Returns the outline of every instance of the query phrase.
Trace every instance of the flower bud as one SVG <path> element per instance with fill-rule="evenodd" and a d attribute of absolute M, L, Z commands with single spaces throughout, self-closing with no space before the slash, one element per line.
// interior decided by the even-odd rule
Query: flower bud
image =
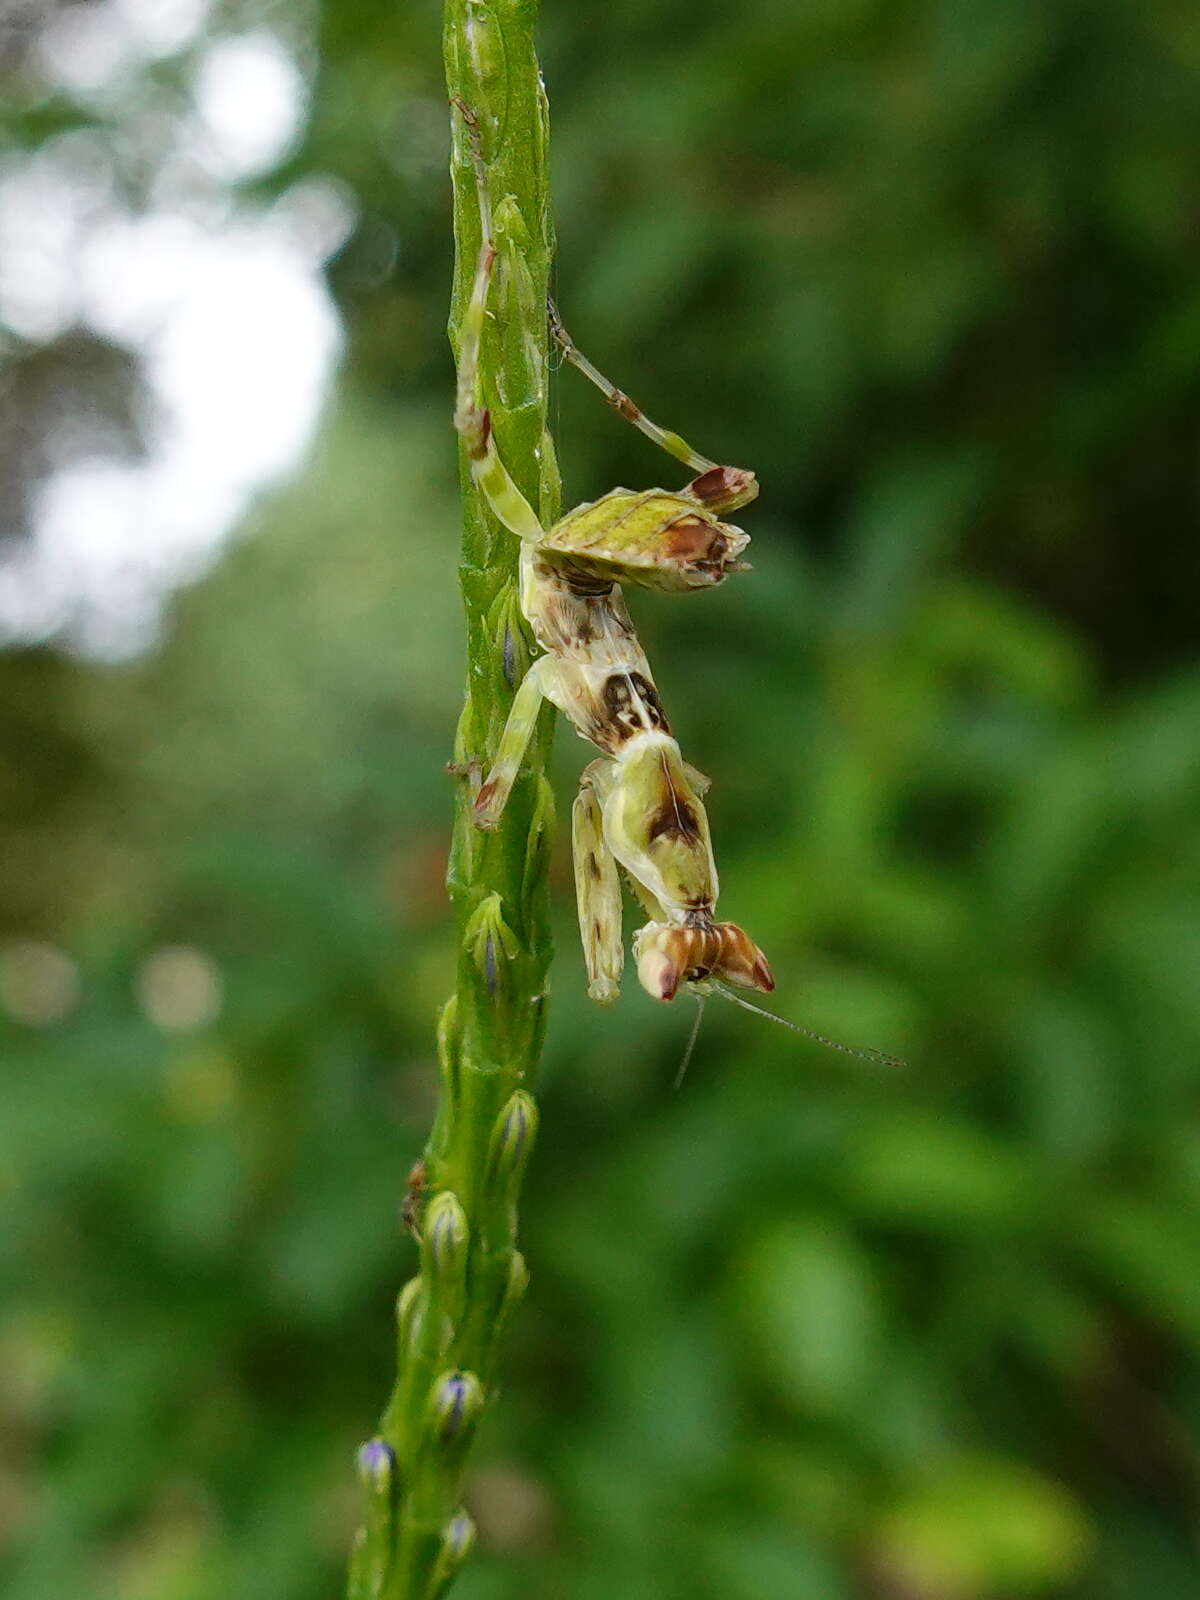
<path fill-rule="evenodd" d="M 398 1346 L 403 1362 L 405 1352 L 416 1339 L 423 1312 L 422 1280 L 419 1276 L 411 1279 L 405 1284 L 397 1297 L 396 1307 Z"/>
<path fill-rule="evenodd" d="M 541 513 L 544 523 L 548 526 L 558 516 L 557 509 L 561 494 L 561 478 L 555 445 L 550 430 L 545 429 L 538 452 L 538 461 L 541 469 L 542 489 Z"/>
<path fill-rule="evenodd" d="M 503 918 L 501 894 L 495 892 L 484 899 L 469 919 L 464 932 L 464 943 L 471 956 L 489 994 L 494 997 L 507 984 L 508 964 L 518 954 L 519 945 L 515 935 Z"/>
<path fill-rule="evenodd" d="M 507 107 L 509 72 L 505 51 L 504 30 L 493 5 L 484 0 L 475 0 L 466 8 L 462 27 L 451 29 L 447 35 L 448 77 L 463 86 L 463 94 L 470 107 L 469 115 L 475 127 L 484 159 L 493 160 L 503 114 Z"/>
<path fill-rule="evenodd" d="M 395 1465 L 394 1453 L 382 1439 L 375 1438 L 362 1445 L 357 1453 L 357 1465 L 360 1478 L 367 1488 L 379 1493 L 385 1493 L 390 1489 Z"/>
<path fill-rule="evenodd" d="M 524 1170 L 535 1139 L 539 1114 L 532 1098 L 525 1090 L 517 1090 L 510 1097 L 496 1118 L 489 1141 L 485 1195 L 486 1203 L 481 1214 L 481 1224 L 485 1248 L 494 1251 L 512 1244 L 515 1235 L 517 1203 Z"/>
<path fill-rule="evenodd" d="M 372 1589 L 372 1562 L 366 1527 L 359 1527 L 353 1535 L 349 1565 L 347 1592 L 347 1600 L 370 1600 Z"/>
<path fill-rule="evenodd" d="M 514 1179 L 519 1182 L 534 1142 L 538 1124 L 538 1110 L 532 1097 L 525 1090 L 517 1090 L 510 1097 L 501 1111 L 494 1125 L 489 1145 L 488 1168 L 490 1182 L 510 1184 Z"/>
<path fill-rule="evenodd" d="M 465 776 L 469 769 L 470 763 L 478 759 L 476 753 L 479 741 L 477 737 L 474 704 L 469 700 L 465 702 L 456 727 L 452 760 L 448 765 L 447 770 L 456 776 Z"/>
<path fill-rule="evenodd" d="M 458 1451 L 466 1449 L 482 1410 L 485 1396 L 480 1380 L 472 1372 L 452 1371 L 442 1375 L 434 1384 L 429 1401 L 429 1416 L 433 1437 L 440 1446 Z"/>
<path fill-rule="evenodd" d="M 531 239 L 522 211 L 513 195 L 505 195 L 497 204 L 493 219 L 493 235 L 497 248 L 497 269 L 494 284 L 496 318 L 503 356 L 496 371 L 497 391 L 506 409 L 513 411 L 542 404 L 547 376 L 545 355 L 541 345 L 528 331 L 539 314 L 538 296 L 527 260 Z"/>
<path fill-rule="evenodd" d="M 455 1576 L 469 1555 L 475 1543 L 476 1533 L 475 1524 L 465 1509 L 460 1508 L 442 1530 L 441 1545 L 435 1569 L 431 1593 L 435 1600 L 446 1592 Z"/>
<path fill-rule="evenodd" d="M 457 1108 L 461 1066 L 461 1031 L 458 1020 L 457 996 L 452 995 L 439 1012 L 437 1026 L 437 1054 L 445 1090 L 453 1108 Z"/>
<path fill-rule="evenodd" d="M 492 635 L 494 648 L 499 658 L 505 684 L 510 692 L 515 691 L 527 672 L 532 660 L 528 639 L 528 630 L 521 613 L 515 584 L 505 583 L 488 612 L 488 626 Z"/>
<path fill-rule="evenodd" d="M 361 1542 L 352 1557 L 351 1592 L 369 1596 L 378 1592 L 378 1579 L 388 1561 L 393 1541 L 393 1524 L 397 1473 L 394 1452 L 382 1438 L 374 1438 L 362 1445 L 357 1454 L 358 1474 L 367 1491 L 366 1517 Z"/>
<path fill-rule="evenodd" d="M 537 774 L 523 873 L 522 893 L 526 916 L 536 915 L 536 899 L 545 871 L 545 863 L 551 847 L 555 820 L 555 804 L 552 786 L 544 774 Z"/>
<path fill-rule="evenodd" d="M 465 1211 L 456 1196 L 451 1191 L 442 1191 L 427 1205 L 423 1221 L 422 1260 L 433 1307 L 453 1320 L 459 1315 L 465 1287 L 469 1237 L 469 1229 Z"/>
<path fill-rule="evenodd" d="M 514 1250 L 510 1257 L 507 1284 L 499 1307 L 497 1320 L 499 1325 L 503 1325 L 523 1298 L 529 1283 L 529 1274 L 525 1259 L 521 1252 Z"/>
<path fill-rule="evenodd" d="M 455 1566 L 461 1565 L 469 1554 L 475 1542 L 476 1530 L 474 1522 L 465 1509 L 460 1509 L 447 1525 L 443 1533 L 443 1550 L 452 1560 Z"/>
<path fill-rule="evenodd" d="M 505 1312 L 522 1298 L 528 1287 L 529 1281 L 529 1271 L 523 1254 L 519 1251 L 514 1251 L 510 1260 L 509 1281 L 503 1308 Z"/>

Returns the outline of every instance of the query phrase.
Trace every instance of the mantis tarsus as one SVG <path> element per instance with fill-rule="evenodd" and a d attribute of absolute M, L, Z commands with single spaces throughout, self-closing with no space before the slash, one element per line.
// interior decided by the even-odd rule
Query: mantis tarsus
<path fill-rule="evenodd" d="M 544 653 L 534 662 L 517 690 L 491 769 L 474 799 L 475 822 L 482 830 L 496 827 L 521 766 L 543 698 L 561 710 L 601 755 L 585 769 L 573 811 L 573 847 L 578 913 L 591 998 L 606 1004 L 617 998 L 624 959 L 620 867 L 649 918 L 632 940 L 640 983 L 653 998 L 670 1001 L 687 984 L 703 995 L 710 980 L 769 993 L 775 985 L 766 957 L 739 925 L 715 919 L 718 881 L 703 798 L 709 782 L 682 758 L 625 604 L 622 584 L 671 593 L 712 587 L 739 570 L 748 535 L 719 517 L 752 501 L 759 491 L 754 472 L 714 463 L 656 424 L 594 367 L 572 342 L 551 303 L 550 328 L 565 357 L 591 380 L 622 415 L 695 474 L 680 491 L 614 489 L 596 501 L 578 506 L 547 530 L 510 476 L 494 446 L 489 411 L 479 403 L 479 365 L 490 283 L 497 254 L 476 119 L 467 106 L 455 103 L 467 126 L 477 179 L 482 239 L 473 286 L 462 324 L 455 425 L 463 441 L 474 481 L 497 518 L 520 538 L 520 607 Z"/>

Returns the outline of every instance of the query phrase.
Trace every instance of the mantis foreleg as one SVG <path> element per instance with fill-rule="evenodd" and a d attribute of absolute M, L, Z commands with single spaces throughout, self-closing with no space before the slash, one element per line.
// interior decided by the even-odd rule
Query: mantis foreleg
<path fill-rule="evenodd" d="M 601 806 L 591 780 L 593 768 L 607 764 L 599 761 L 585 770 L 572 813 L 572 837 L 578 916 L 587 973 L 589 998 L 607 1005 L 617 998 L 624 959 L 621 892 L 617 864 L 605 841 Z"/>
<path fill-rule="evenodd" d="M 496 827 L 507 802 L 535 727 L 541 703 L 547 692 L 548 680 L 558 666 L 552 656 L 542 656 L 532 665 L 519 686 L 497 748 L 494 763 L 474 802 L 476 825 L 486 830 Z"/>

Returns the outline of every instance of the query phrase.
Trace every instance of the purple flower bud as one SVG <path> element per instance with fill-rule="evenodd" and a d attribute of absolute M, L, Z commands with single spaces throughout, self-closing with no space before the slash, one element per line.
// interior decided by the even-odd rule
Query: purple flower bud
<path fill-rule="evenodd" d="M 361 1446 L 357 1454 L 357 1464 L 360 1477 L 367 1486 L 378 1491 L 384 1491 L 389 1487 L 395 1464 L 394 1452 L 382 1439 L 372 1439 Z"/>
<path fill-rule="evenodd" d="M 474 1545 L 476 1536 L 475 1524 L 467 1512 L 460 1508 L 442 1530 L 441 1545 L 436 1565 L 434 1592 L 441 1594 L 461 1567 Z"/>
<path fill-rule="evenodd" d="M 432 1406 L 438 1440 L 444 1445 L 462 1442 L 473 1428 L 483 1405 L 483 1389 L 477 1377 L 471 1372 L 451 1372 L 442 1376 L 435 1385 L 432 1400 Z"/>
<path fill-rule="evenodd" d="M 461 1427 L 465 1410 L 468 1390 L 462 1375 L 454 1375 L 445 1380 L 441 1386 L 438 1402 L 442 1412 L 443 1436 L 452 1437 Z"/>
<path fill-rule="evenodd" d="M 475 1525 L 471 1517 L 464 1509 L 460 1509 L 443 1530 L 443 1548 L 448 1559 L 456 1566 L 464 1560 L 474 1543 L 476 1532 Z"/>
<path fill-rule="evenodd" d="M 499 893 L 493 893 L 482 901 L 470 918 L 464 931 L 464 942 L 490 995 L 495 996 L 507 982 L 507 966 L 519 953 L 519 943 L 503 916 L 503 903 Z"/>

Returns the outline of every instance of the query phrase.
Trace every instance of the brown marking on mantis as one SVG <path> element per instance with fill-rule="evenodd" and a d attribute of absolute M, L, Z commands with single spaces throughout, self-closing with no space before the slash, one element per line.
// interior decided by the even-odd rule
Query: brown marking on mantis
<path fill-rule="evenodd" d="M 603 689 L 604 708 L 612 733 L 619 744 L 649 730 L 669 733 L 669 727 L 661 701 L 654 687 L 644 675 L 636 671 L 612 673 L 606 680 Z"/>
<path fill-rule="evenodd" d="M 714 964 L 724 977 L 735 983 L 769 993 L 776 987 L 773 975 L 764 955 L 736 924 L 725 923 L 714 925 L 718 938 L 718 952 Z"/>
<path fill-rule="evenodd" d="M 729 509 L 755 498 L 758 492 L 757 479 L 753 472 L 733 467 L 716 465 L 707 469 L 694 478 L 687 487 L 689 492 L 704 505 L 716 510 Z"/>
<path fill-rule="evenodd" d="M 469 429 L 463 432 L 468 456 L 472 461 L 481 461 L 486 457 L 492 430 L 490 409 L 484 407 L 477 415 Z M 494 248 L 489 259 L 494 259 Z"/>
<path fill-rule="evenodd" d="M 585 645 L 595 642 L 601 632 L 592 613 L 591 608 L 586 608 L 580 616 L 576 625 L 575 636 L 578 642 Z"/>
<path fill-rule="evenodd" d="M 651 822 L 648 836 L 651 842 L 659 838 L 674 839 L 690 844 L 696 844 L 702 836 L 696 812 L 673 790 Z"/>
<path fill-rule="evenodd" d="M 562 575 L 571 593 L 581 599 L 597 599 L 609 596 L 615 587 L 613 578 L 608 575 L 595 573 L 580 563 L 568 561 L 561 564 Z"/>
<path fill-rule="evenodd" d="M 664 541 L 664 552 L 667 557 L 684 561 L 693 561 L 702 556 L 707 560 L 717 560 L 726 548 L 726 542 L 712 524 L 697 516 L 686 516 L 680 518 L 667 529 Z"/>
<path fill-rule="evenodd" d="M 682 571 L 705 576 L 712 583 L 721 582 L 728 572 L 744 570 L 746 564 L 730 559 L 730 531 L 722 524 L 714 524 L 699 517 L 684 517 L 667 528 L 664 538 L 664 559 L 677 562 Z"/>
<path fill-rule="evenodd" d="M 648 836 L 651 842 L 659 838 L 676 839 L 690 846 L 698 846 L 703 836 L 703 831 L 696 811 L 688 799 L 680 792 L 673 779 L 665 758 L 662 764 L 665 783 L 665 795 L 657 814 L 651 819 Z"/>
<path fill-rule="evenodd" d="M 493 828 L 497 825 L 493 822 L 481 820 L 485 815 L 499 786 L 498 780 L 493 779 L 483 784 L 476 795 L 474 801 L 474 808 L 476 815 L 476 826 Z"/>
<path fill-rule="evenodd" d="M 629 674 L 629 680 L 647 712 L 652 726 L 659 731 L 667 729 L 667 719 L 659 696 L 653 684 L 643 675 L 635 671 Z"/>

